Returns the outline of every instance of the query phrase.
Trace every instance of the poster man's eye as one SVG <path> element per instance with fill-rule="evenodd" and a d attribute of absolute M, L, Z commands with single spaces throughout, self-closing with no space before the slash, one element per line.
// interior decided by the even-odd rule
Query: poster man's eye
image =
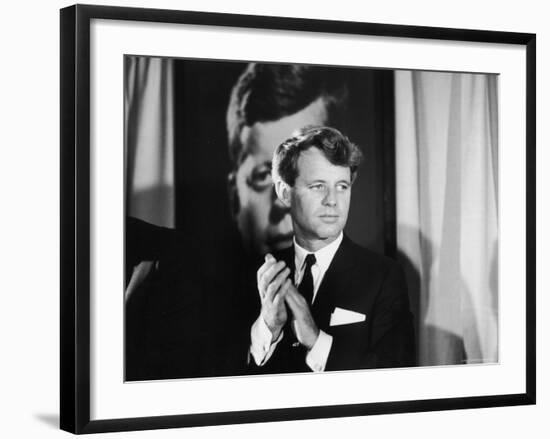
<path fill-rule="evenodd" d="M 252 172 L 247 179 L 247 184 L 252 188 L 257 191 L 262 191 L 271 187 L 272 186 L 271 167 L 266 165 L 253 168 Z"/>

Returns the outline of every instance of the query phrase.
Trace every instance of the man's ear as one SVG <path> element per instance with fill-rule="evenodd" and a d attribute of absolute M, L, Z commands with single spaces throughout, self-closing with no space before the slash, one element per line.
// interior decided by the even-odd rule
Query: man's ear
<path fill-rule="evenodd" d="M 287 208 L 290 208 L 290 199 L 291 195 L 290 186 L 282 180 L 278 179 L 275 183 L 275 191 L 278 198 Z"/>
<path fill-rule="evenodd" d="M 238 195 L 237 187 L 236 182 L 236 172 L 233 171 L 228 174 L 227 181 L 227 191 L 231 216 L 235 219 L 240 210 L 240 201 Z"/>

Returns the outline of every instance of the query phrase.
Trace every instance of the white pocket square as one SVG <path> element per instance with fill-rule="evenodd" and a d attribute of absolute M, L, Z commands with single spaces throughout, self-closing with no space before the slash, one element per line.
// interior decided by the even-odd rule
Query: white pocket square
<path fill-rule="evenodd" d="M 344 309 L 336 307 L 331 315 L 329 326 L 334 326 L 347 324 L 360 322 L 365 321 L 366 317 L 364 314 Z"/>

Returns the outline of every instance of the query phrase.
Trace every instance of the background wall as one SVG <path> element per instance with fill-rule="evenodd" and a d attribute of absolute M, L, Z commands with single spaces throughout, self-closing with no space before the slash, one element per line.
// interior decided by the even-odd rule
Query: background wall
<path fill-rule="evenodd" d="M 71 3 L 62 1 L 9 2 L 2 12 L 0 86 L 2 126 L 0 144 L 0 181 L 2 208 L 0 218 L 0 265 L 1 269 L 0 322 L 0 434 L 4 437 L 62 437 L 68 434 L 58 430 L 58 373 L 59 205 L 59 120 L 58 116 L 59 34 L 59 9 Z M 550 324 L 542 318 L 549 309 L 549 301 L 544 295 L 550 280 L 545 269 L 549 262 L 550 234 L 541 227 L 548 215 L 550 176 L 543 176 L 542 171 L 550 165 L 550 154 L 541 147 L 549 142 L 549 130 L 544 123 L 550 116 L 550 90 L 543 78 L 550 74 L 550 34 L 543 2 L 527 0 L 509 5 L 503 2 L 466 0 L 454 3 L 419 0 L 412 2 L 397 0 L 370 3 L 345 0 L 338 2 L 317 3 L 282 0 L 268 4 L 248 0 L 126 1 L 87 1 L 89 3 L 303 17 L 468 28 L 537 33 L 538 57 L 538 268 L 538 405 L 534 406 L 278 423 L 103 435 L 110 437 L 130 437 L 251 438 L 298 437 L 308 434 L 328 438 L 346 434 L 350 437 L 400 437 L 445 438 L 517 437 L 525 433 L 532 438 L 548 437 L 550 429 L 544 417 L 550 410 L 550 381 L 543 371 L 549 367 L 550 344 L 548 340 Z"/>

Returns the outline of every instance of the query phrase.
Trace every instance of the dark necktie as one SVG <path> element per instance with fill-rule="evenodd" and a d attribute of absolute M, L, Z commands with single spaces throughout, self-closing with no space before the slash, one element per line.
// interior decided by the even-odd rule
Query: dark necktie
<path fill-rule="evenodd" d="M 300 293 L 306 300 L 308 304 L 312 303 L 314 287 L 313 282 L 313 278 L 311 268 L 316 263 L 316 259 L 314 254 L 311 253 L 306 256 L 305 261 L 305 269 L 303 277 L 298 289 Z"/>
<path fill-rule="evenodd" d="M 292 329 L 289 338 L 292 349 L 291 349 L 287 367 L 287 372 L 302 372 L 309 371 L 309 367 L 305 364 L 305 356 L 307 352 L 305 348 L 298 341 L 294 332 L 294 328 L 291 323 L 293 321 L 289 318 L 289 323 Z M 311 304 L 313 296 L 313 278 L 311 268 L 315 263 L 316 259 L 314 254 L 308 254 L 305 259 L 305 267 L 304 274 L 298 289 L 299 293 L 304 297 L 308 304 Z"/>

